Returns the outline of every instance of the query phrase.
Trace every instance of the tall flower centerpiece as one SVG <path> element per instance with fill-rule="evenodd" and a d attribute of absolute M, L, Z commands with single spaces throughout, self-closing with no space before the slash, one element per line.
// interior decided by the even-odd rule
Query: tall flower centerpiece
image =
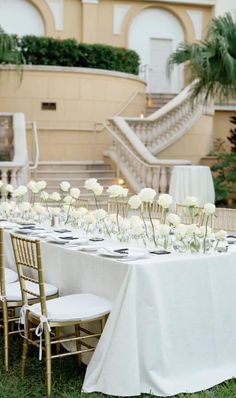
<path fill-rule="evenodd" d="M 99 184 L 96 178 L 90 178 L 86 180 L 84 186 L 88 191 L 92 191 L 92 194 L 93 192 L 96 207 L 98 210 L 101 206 L 99 200 L 103 192 L 103 186 Z"/>
<path fill-rule="evenodd" d="M 162 216 L 162 221 L 164 225 L 166 223 L 166 219 L 168 212 L 169 212 L 173 202 L 172 196 L 168 194 L 160 194 L 158 199 L 158 203 L 162 210 L 163 215 Z"/>
<path fill-rule="evenodd" d="M 115 185 L 111 185 L 107 190 L 107 194 L 108 193 L 110 199 L 114 199 L 116 202 L 116 220 L 118 231 L 119 232 L 120 232 L 119 217 L 119 200 L 123 200 L 127 197 L 128 193 L 128 189 L 126 188 L 124 188 L 120 185 L 119 185 L 113 184 Z"/>
<path fill-rule="evenodd" d="M 155 246 L 157 246 L 157 242 L 155 228 L 152 217 L 151 213 L 152 207 L 153 202 L 156 195 L 156 191 L 154 189 L 150 188 L 143 188 L 138 195 L 142 205 L 142 203 L 145 203 L 147 205 L 149 218 L 151 226 L 152 232 L 152 239 Z M 144 223 L 145 225 L 145 220 Z"/>
<path fill-rule="evenodd" d="M 206 203 L 204 206 L 203 212 L 204 212 L 205 230 L 203 241 L 203 252 L 205 253 L 207 249 L 207 239 L 209 231 L 208 226 L 208 225 L 210 218 L 214 217 L 215 212 L 216 208 L 214 204 L 210 203 Z"/>
<path fill-rule="evenodd" d="M 197 198 L 193 196 L 188 196 L 185 201 L 185 204 L 188 209 L 191 224 L 195 224 L 195 219 L 198 215 L 198 211 L 199 203 Z"/>

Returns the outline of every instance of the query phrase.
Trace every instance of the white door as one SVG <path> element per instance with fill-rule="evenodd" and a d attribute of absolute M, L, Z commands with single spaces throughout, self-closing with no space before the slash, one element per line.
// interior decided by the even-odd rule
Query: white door
<path fill-rule="evenodd" d="M 169 57 L 173 51 L 173 39 L 166 39 L 150 38 L 150 56 L 149 79 L 149 92 L 154 93 L 171 93 L 173 90 L 171 82 L 171 77 L 168 76 L 167 71 L 167 65 Z"/>

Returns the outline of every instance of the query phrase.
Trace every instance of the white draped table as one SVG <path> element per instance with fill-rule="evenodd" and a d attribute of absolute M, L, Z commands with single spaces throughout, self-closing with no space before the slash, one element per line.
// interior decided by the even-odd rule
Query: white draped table
<path fill-rule="evenodd" d="M 204 203 L 215 203 L 215 194 L 213 180 L 210 168 L 208 166 L 194 165 L 192 166 L 174 166 L 172 172 L 170 183 L 169 193 L 173 196 L 173 204 L 180 203 L 184 203 L 187 196 L 194 196 L 198 198 L 201 207 Z"/>
<path fill-rule="evenodd" d="M 83 392 L 101 392 L 112 395 L 129 396 L 150 393 L 161 396 L 168 396 L 183 392 L 194 392 L 205 389 L 236 376 L 236 247 L 231 246 L 229 253 L 202 255 L 179 254 L 153 255 L 148 258 L 125 263 L 120 261 L 72 250 L 42 241 L 42 252 L 46 281 L 58 286 L 61 295 L 82 292 L 92 292 L 113 301 L 113 308 L 94 354 L 88 366 L 83 386 Z M 10 265 L 12 257 L 9 234 L 5 234 L 7 262 Z"/>

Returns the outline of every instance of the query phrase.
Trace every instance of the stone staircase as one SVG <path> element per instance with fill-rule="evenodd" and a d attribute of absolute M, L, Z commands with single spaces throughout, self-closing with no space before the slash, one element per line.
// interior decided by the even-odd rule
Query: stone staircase
<path fill-rule="evenodd" d="M 45 161 L 39 163 L 37 170 L 31 170 L 31 179 L 36 181 L 41 180 L 45 180 L 47 184 L 46 192 L 51 193 L 55 191 L 59 192 L 59 185 L 61 181 L 69 181 L 72 187 L 80 188 L 80 200 L 88 199 L 90 204 L 94 202 L 93 194 L 84 188 L 84 183 L 87 178 L 97 178 L 98 182 L 104 187 L 104 191 L 101 204 L 105 206 L 107 202 L 107 196 L 106 191 L 109 186 L 117 183 L 116 172 L 109 163 L 106 163 L 102 161 L 97 161 L 96 163 L 88 162 L 78 162 L 74 161 L 68 162 Z"/>
<path fill-rule="evenodd" d="M 177 95 L 175 94 L 161 93 L 156 94 L 148 93 L 146 96 L 146 109 L 145 116 L 148 116 L 165 105 L 170 101 Z"/>

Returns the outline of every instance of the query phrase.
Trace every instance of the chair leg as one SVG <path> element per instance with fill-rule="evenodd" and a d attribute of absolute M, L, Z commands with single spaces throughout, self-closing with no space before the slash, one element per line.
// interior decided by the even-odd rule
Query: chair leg
<path fill-rule="evenodd" d="M 75 325 L 75 333 L 76 337 L 80 337 L 80 327 L 79 325 Z M 81 350 L 81 344 L 80 340 L 76 340 L 76 350 L 79 351 Z M 78 354 L 77 356 L 78 360 L 78 364 L 80 368 L 81 366 L 81 354 Z"/>
<path fill-rule="evenodd" d="M 51 342 L 50 333 L 48 330 L 47 324 L 46 326 L 45 324 L 44 329 L 45 342 L 46 358 L 46 376 L 47 394 L 47 398 L 50 398 L 51 396 Z"/>
<path fill-rule="evenodd" d="M 25 319 L 24 332 L 23 347 L 22 351 L 21 366 L 21 377 L 24 377 L 26 364 L 27 354 L 28 350 L 28 346 L 29 342 L 28 343 L 29 335 L 29 328 L 28 317 L 26 314 Z"/>
<path fill-rule="evenodd" d="M 3 320 L 4 338 L 4 362 L 5 370 L 8 371 L 9 369 L 9 330 L 8 317 L 8 313 L 7 302 L 5 301 L 4 300 L 2 308 L 3 314 Z"/>
<path fill-rule="evenodd" d="M 60 328 L 55 328 L 56 341 L 57 340 L 61 339 L 60 338 Z M 60 353 L 61 345 L 62 344 L 58 343 L 56 345 L 56 352 L 58 356 Z"/>

